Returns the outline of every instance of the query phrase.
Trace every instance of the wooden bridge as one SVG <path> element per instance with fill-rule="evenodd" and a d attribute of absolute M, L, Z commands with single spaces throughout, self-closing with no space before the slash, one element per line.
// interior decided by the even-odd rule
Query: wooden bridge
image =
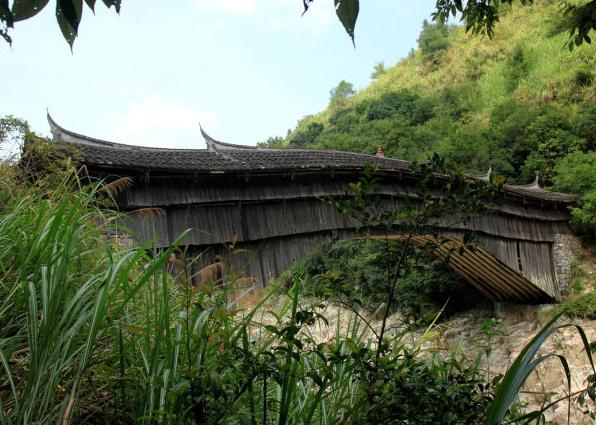
<path fill-rule="evenodd" d="M 153 240 L 157 247 L 169 247 L 185 229 L 193 229 L 183 243 L 190 255 L 198 256 L 205 265 L 226 252 L 223 243 L 233 240 L 248 252 L 236 257 L 237 264 L 246 264 L 248 274 L 264 284 L 317 247 L 333 240 L 358 237 L 356 221 L 339 215 L 334 207 L 321 201 L 319 197 L 345 195 L 349 183 L 358 180 L 365 165 L 373 165 L 383 172 L 383 179 L 378 189 L 379 195 L 394 203 L 414 194 L 418 175 L 409 162 L 383 157 L 336 151 L 255 148 L 218 142 L 203 132 L 208 149 L 163 149 L 127 145 L 94 139 L 62 128 L 48 115 L 55 143 L 75 146 L 81 153 L 80 161 L 94 177 L 110 180 L 124 176 L 131 177 L 133 184 L 117 196 L 118 208 L 129 213 L 126 222 L 137 244 Z M 475 232 L 478 249 L 450 257 L 450 264 L 457 273 L 491 299 L 518 302 L 546 302 L 560 299 L 554 242 L 561 235 L 569 233 L 567 206 L 573 201 L 568 195 L 545 190 L 535 184 L 518 186 L 506 185 L 502 189 L 503 200 L 497 212 L 473 218 L 464 224 L 451 225 L 453 216 L 439 219 L 442 235 L 449 238 L 448 246 L 457 247 L 466 231 Z M 137 211 L 159 207 L 160 214 L 144 214 Z"/>

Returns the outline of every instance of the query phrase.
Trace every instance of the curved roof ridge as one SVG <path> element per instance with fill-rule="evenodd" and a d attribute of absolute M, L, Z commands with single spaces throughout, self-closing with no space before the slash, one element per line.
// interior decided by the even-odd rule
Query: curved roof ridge
<path fill-rule="evenodd" d="M 187 152 L 203 151 L 206 149 L 178 148 L 172 148 L 154 147 L 121 143 L 103 140 L 84 135 L 67 129 L 58 124 L 48 112 L 47 117 L 51 132 L 55 138 L 68 143 L 83 145 L 94 146 L 118 149 L 131 150 L 158 151 L 162 152 L 166 151 Z M 69 136 L 67 141 L 64 139 L 63 135 Z"/>
<path fill-rule="evenodd" d="M 290 170 L 320 170 L 325 169 L 350 170 L 361 169 L 367 164 L 378 166 L 381 171 L 402 172 L 412 172 L 412 162 L 393 158 L 380 158 L 374 155 L 336 150 L 312 149 L 272 149 L 226 144 L 227 148 L 221 148 L 221 143 L 208 149 L 186 149 L 160 148 L 121 144 L 93 138 L 67 130 L 56 123 L 48 112 L 48 119 L 55 141 L 61 143 L 71 144 L 81 149 L 83 161 L 88 165 L 94 165 L 100 168 L 113 167 L 124 169 L 149 169 L 188 172 L 247 172 L 267 170 L 274 172 L 284 172 Z M 536 181 L 529 185 L 504 185 L 503 190 L 512 195 L 540 200 L 569 203 L 576 197 L 564 193 L 547 190 L 539 186 Z M 212 142 L 212 138 L 203 132 Z M 483 175 L 475 178 L 481 180 Z"/>
<path fill-rule="evenodd" d="M 201 133 L 207 145 L 208 149 L 213 150 L 229 150 L 233 149 L 238 150 L 254 150 L 259 149 L 255 146 L 250 146 L 234 144 L 219 141 L 213 138 L 207 134 L 199 123 Z"/>
<path fill-rule="evenodd" d="M 314 149 L 292 148 L 260 148 L 256 147 L 255 149 L 259 151 L 276 153 L 283 152 L 309 153 L 316 152 L 332 153 L 343 154 L 347 154 L 353 156 L 364 157 L 381 161 L 385 160 L 392 161 L 399 161 L 399 162 L 411 164 L 411 161 L 396 158 L 388 157 L 379 157 L 375 155 L 363 153 L 344 150 L 330 149 Z"/>
<path fill-rule="evenodd" d="M 516 187 L 521 188 L 535 190 L 546 190 L 540 185 L 539 181 L 539 177 L 537 172 L 536 176 L 533 182 L 529 184 L 519 185 L 515 185 Z"/>
<path fill-rule="evenodd" d="M 490 181 L 492 173 L 492 165 L 489 165 L 489 167 L 486 173 L 482 175 L 477 175 L 473 176 L 475 179 L 483 181 L 488 182 Z"/>
<path fill-rule="evenodd" d="M 542 187 L 539 182 L 539 177 L 538 172 L 533 182 L 529 184 L 517 185 L 507 185 L 509 188 L 537 193 L 544 193 L 561 195 L 565 195 L 570 197 L 574 197 L 572 195 Z"/>
<path fill-rule="evenodd" d="M 47 117 L 51 130 L 52 134 L 62 139 L 61 135 L 65 134 L 74 138 L 66 141 L 71 143 L 105 147 L 119 149 L 133 149 L 159 151 L 191 152 L 205 150 L 197 148 L 169 148 L 142 146 L 109 141 L 91 137 L 66 129 L 57 123 L 48 111 Z M 341 150 L 290 148 L 261 148 L 254 146 L 239 145 L 217 141 L 210 136 L 200 127 L 201 132 L 207 144 L 212 143 L 217 151 L 217 145 L 225 146 L 228 150 L 232 149 L 239 150 L 262 151 L 275 153 L 282 152 L 287 152 L 304 153 L 317 152 L 347 154 L 352 156 L 365 157 L 380 160 L 398 161 L 405 163 L 410 163 L 410 161 L 387 157 L 383 158 L 379 158 L 374 155 Z"/>
<path fill-rule="evenodd" d="M 76 140 L 73 142 L 80 142 L 80 143 L 96 145 L 113 147 L 119 145 L 127 146 L 126 145 L 109 141 L 94 138 L 78 133 L 68 130 L 58 124 L 53 118 L 48 111 L 47 114 L 47 119 L 50 126 L 50 130 L 53 135 L 61 139 L 62 134 L 68 135 L 81 140 Z"/>

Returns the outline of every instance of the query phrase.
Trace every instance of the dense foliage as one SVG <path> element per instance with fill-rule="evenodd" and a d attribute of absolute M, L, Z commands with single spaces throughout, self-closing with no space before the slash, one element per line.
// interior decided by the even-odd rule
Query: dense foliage
<path fill-rule="evenodd" d="M 576 223 L 592 230 L 594 218 L 593 210 L 595 186 L 560 184 L 563 180 L 575 180 L 570 174 L 575 168 L 567 166 L 579 155 L 589 155 L 595 149 L 596 87 L 593 82 L 596 74 L 595 47 L 585 45 L 571 52 L 561 48 L 565 38 L 557 21 L 558 5 L 545 3 L 531 7 L 502 10 L 499 36 L 489 43 L 467 36 L 463 30 L 441 24 L 425 22 L 418 40 L 419 49 L 395 66 L 376 74 L 372 84 L 339 103 L 331 102 L 326 110 L 318 114 L 304 117 L 284 139 L 274 138 L 275 146 L 348 150 L 372 154 L 380 144 L 387 156 L 418 161 L 435 152 L 460 164 L 465 171 L 474 174 L 484 174 L 489 167 L 512 183 L 521 184 L 530 183 L 538 173 L 541 184 L 584 195 L 581 204 L 574 213 Z"/>
<path fill-rule="evenodd" d="M 596 151 L 590 152 L 574 152 L 570 154 L 558 163 L 556 167 L 556 176 L 555 183 L 560 189 L 574 193 L 579 193 L 583 195 L 580 200 L 578 205 L 572 209 L 572 213 L 573 219 L 577 224 L 590 229 L 596 235 Z"/>
<path fill-rule="evenodd" d="M 212 277 L 196 286 L 188 285 L 190 263 L 171 259 L 175 248 L 160 252 L 147 248 L 128 252 L 103 237 L 117 216 L 107 208 L 118 184 L 86 186 L 70 171 L 57 186 L 23 184 L 16 169 L 10 165 L 0 171 L 4 203 L 0 218 L 0 416 L 2 423 L 224 424 L 435 423 L 500 423 L 510 409 L 512 397 L 535 364 L 515 364 L 502 381 L 487 382 L 478 364 L 450 351 L 437 351 L 424 340 L 394 329 L 378 346 L 371 341 L 369 324 L 346 310 L 347 327 L 335 330 L 334 338 L 317 338 L 315 329 L 327 327 L 323 305 L 304 303 L 299 282 L 273 304 L 275 290 L 248 311 L 237 310 L 238 292 L 233 288 L 239 276 L 229 269 L 223 277 Z M 523 361 L 530 361 L 543 341 L 542 337 L 526 347 Z M 541 334 L 547 335 L 554 330 L 551 322 Z M 583 399 L 594 393 L 584 390 Z"/>
<path fill-rule="evenodd" d="M 450 16 L 459 18 L 464 24 L 467 32 L 486 35 L 493 38 L 495 25 L 503 14 L 502 7 L 513 4 L 514 0 L 470 0 L 466 1 L 458 0 L 437 0 L 435 10 L 432 15 L 434 20 L 443 24 Z M 557 22 L 562 31 L 567 31 L 569 39 L 566 43 L 570 50 L 585 43 L 591 44 L 590 34 L 596 27 L 596 0 L 576 2 L 559 0 L 562 17 Z M 0 0 L 0 35 L 10 44 L 12 40 L 8 30 L 14 27 L 14 23 L 33 17 L 48 5 L 49 0 L 14 0 L 11 7 L 8 0 Z M 72 48 L 81 21 L 84 3 L 93 11 L 97 0 L 56 0 L 56 18 L 63 35 Z M 350 37 L 354 41 L 356 24 L 360 8 L 360 0 L 334 0 L 337 17 Z M 101 0 L 109 8 L 113 6 L 119 12 L 122 0 Z M 519 0 L 520 4 L 525 5 L 544 2 L 538 0 Z M 305 13 L 314 0 L 302 0 Z"/>
<path fill-rule="evenodd" d="M 305 258 L 294 264 L 289 272 L 290 276 L 283 276 L 282 281 L 289 279 L 304 279 L 305 294 L 328 300 L 360 305 L 369 310 L 375 310 L 386 301 L 386 294 L 389 289 L 388 268 L 392 274 L 391 266 L 397 262 L 402 244 L 392 241 L 387 252 L 384 241 L 359 239 L 335 242 L 317 249 Z M 392 309 L 397 309 L 410 319 L 416 322 L 430 323 L 444 306 L 446 315 L 486 300 L 483 296 L 465 283 L 442 262 L 423 249 L 411 247 L 408 256 L 408 260 L 402 269 L 396 290 L 395 304 Z"/>
<path fill-rule="evenodd" d="M 487 35 L 490 39 L 494 36 L 495 26 L 503 12 L 504 7 L 517 3 L 513 0 L 437 0 L 435 10 L 432 15 L 434 20 L 440 23 L 444 22 L 449 18 L 459 18 L 464 25 L 467 33 Z M 591 43 L 590 32 L 596 28 L 596 1 L 571 2 L 566 0 L 559 1 L 562 18 L 559 24 L 561 28 L 568 31 L 569 37 L 567 44 L 570 50 L 584 43 Z M 336 11 L 339 19 L 349 36 L 354 40 L 355 27 L 359 13 L 360 0 L 335 0 Z M 542 2 L 538 0 L 519 0 L 520 5 L 528 5 Z M 309 6 L 314 0 L 303 0 L 306 13 Z"/>
<path fill-rule="evenodd" d="M 52 188 L 38 181 L 24 185 L 16 168 L 7 164 L 1 171 L 3 206 L 0 219 L 0 416 L 3 423 L 262 423 L 353 423 L 385 417 L 397 423 L 410 423 L 421 416 L 417 407 L 424 403 L 427 423 L 461 423 L 462 419 L 478 422 L 483 418 L 493 397 L 493 385 L 484 386 L 482 371 L 462 357 L 449 354 L 426 356 L 418 344 L 401 344 L 402 335 L 394 333 L 390 344 L 377 348 L 369 341 L 364 323 L 346 311 L 351 325 L 329 342 L 315 339 L 312 326 L 326 326 L 319 306 L 302 303 L 299 283 L 276 303 L 274 315 L 257 306 L 244 313 L 235 308 L 233 287 L 238 277 L 230 268 L 223 278 L 211 278 L 196 286 L 188 285 L 190 264 L 179 260 L 172 269 L 173 248 L 161 253 L 147 248 L 128 252 L 103 238 L 117 216 L 106 208 L 118 184 L 86 186 L 70 171 L 65 174 L 58 169 L 52 181 L 63 180 Z M 459 402 L 445 417 L 450 400 Z M 444 394 L 443 403 L 437 403 L 436 394 Z M 391 395 L 400 395 L 400 404 Z"/>

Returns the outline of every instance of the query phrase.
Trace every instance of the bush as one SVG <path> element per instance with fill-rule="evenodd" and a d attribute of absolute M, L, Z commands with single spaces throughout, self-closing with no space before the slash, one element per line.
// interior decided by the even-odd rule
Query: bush
<path fill-rule="evenodd" d="M 353 84 L 346 81 L 342 80 L 337 86 L 330 90 L 330 105 L 334 105 L 340 103 L 344 101 L 355 94 L 356 92 L 353 87 Z"/>
<path fill-rule="evenodd" d="M 419 49 L 425 59 L 436 57 L 437 54 L 449 47 L 450 43 L 449 34 L 450 36 L 450 29 L 447 24 L 439 22 L 430 24 L 427 20 L 424 20 L 420 34 L 417 41 Z"/>
<path fill-rule="evenodd" d="M 574 122 L 574 132 L 580 137 L 586 140 L 586 144 L 585 149 L 588 151 L 592 151 L 596 150 L 596 103 L 583 103 L 580 107 Z"/>
<path fill-rule="evenodd" d="M 453 358 L 442 359 L 437 356 L 426 362 L 422 362 L 413 354 L 406 351 L 403 358 L 398 361 L 383 363 L 382 367 L 374 372 L 374 378 L 370 380 L 373 385 L 360 387 L 360 409 L 354 412 L 351 423 L 358 424 L 460 424 L 483 424 L 489 406 L 493 399 L 493 384 L 479 384 L 482 377 L 478 369 L 465 364 L 465 360 Z"/>
<path fill-rule="evenodd" d="M 575 84 L 579 87 L 588 87 L 592 85 L 594 79 L 594 75 L 590 71 L 586 70 L 577 70 L 575 73 Z"/>
<path fill-rule="evenodd" d="M 527 181 L 531 181 L 537 173 L 542 181 L 545 185 L 552 185 L 556 163 L 570 153 L 583 149 L 586 143 L 585 140 L 579 137 L 574 133 L 572 124 L 566 113 L 556 108 L 548 108 L 532 122 L 528 128 L 528 141 L 534 148 L 524 163 L 523 174 Z"/>
<path fill-rule="evenodd" d="M 345 133 L 349 132 L 356 127 L 359 123 L 359 116 L 353 109 L 349 108 L 336 110 L 331 116 L 329 120 L 330 124 L 335 127 L 338 131 Z"/>
<path fill-rule="evenodd" d="M 398 243 L 391 241 L 389 255 L 386 254 L 385 242 L 377 240 L 347 240 L 335 242 L 317 249 L 290 269 L 290 275 L 304 279 L 305 294 L 323 299 L 339 299 L 350 304 L 358 304 L 373 311 L 386 301 L 389 288 L 388 269 L 397 262 L 402 246 Z M 412 320 L 428 324 L 449 299 L 445 315 L 470 307 L 485 298 L 464 282 L 442 262 L 423 250 L 412 248 L 397 285 L 396 292 L 396 305 L 392 307 L 401 311 Z"/>
<path fill-rule="evenodd" d="M 529 70 L 529 65 L 526 59 L 524 47 L 518 43 L 508 57 L 506 63 L 506 88 L 511 92 L 517 88 L 521 79 L 527 75 Z"/>
<path fill-rule="evenodd" d="M 401 91 L 385 93 L 377 99 L 372 100 L 369 104 L 366 114 L 366 120 L 370 121 L 386 119 L 398 115 L 411 122 L 414 120 L 414 115 L 417 108 L 416 102 L 419 97 L 405 90 Z"/>
<path fill-rule="evenodd" d="M 295 133 L 289 138 L 289 143 L 291 147 L 298 148 L 306 148 L 315 144 L 318 137 L 323 133 L 324 127 L 323 123 L 316 122 L 312 122 L 307 125 L 306 130 L 299 130 Z"/>

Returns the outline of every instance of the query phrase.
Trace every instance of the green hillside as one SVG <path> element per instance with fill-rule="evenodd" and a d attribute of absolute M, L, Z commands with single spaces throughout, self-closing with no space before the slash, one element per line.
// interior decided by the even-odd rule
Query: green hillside
<path fill-rule="evenodd" d="M 587 44 L 570 52 L 564 45 L 569 36 L 563 31 L 558 3 L 542 1 L 526 7 L 514 7 L 504 11 L 493 40 L 466 34 L 462 27 L 424 23 L 418 42 L 418 49 L 391 68 L 376 67 L 369 86 L 355 94 L 345 81 L 332 91 L 330 103 L 324 111 L 303 118 L 285 139 L 271 138 L 262 145 L 275 147 L 335 149 L 374 153 L 380 144 L 387 156 L 413 160 L 423 160 L 430 152 L 436 152 L 458 164 L 469 173 L 485 173 L 489 166 L 510 182 L 530 183 L 537 173 L 544 185 L 585 194 L 592 191 L 592 213 L 596 207 L 596 174 L 594 170 L 596 138 L 596 46 Z M 579 162 L 584 182 L 580 189 L 573 182 L 576 171 L 567 168 Z M 593 214 L 582 220 L 596 224 Z M 571 153 L 574 160 L 561 161 Z"/>
<path fill-rule="evenodd" d="M 596 120 L 596 89 L 593 83 L 596 59 L 595 46 L 585 45 L 571 52 L 563 47 L 568 35 L 561 32 L 557 5 L 542 2 L 530 7 L 516 7 L 504 13 L 493 40 L 466 34 L 462 28 L 427 25 L 421 34 L 422 47 L 383 73 L 367 87 L 351 96 L 331 101 L 326 110 L 302 119 L 284 141 L 269 139 L 269 145 L 349 150 L 374 153 L 380 144 L 387 155 L 409 159 L 420 159 L 430 152 L 439 152 L 460 163 L 470 172 L 485 172 L 490 164 L 498 172 L 516 181 L 530 181 L 541 168 L 527 162 L 529 154 L 538 149 L 542 141 L 540 131 L 547 131 L 556 126 L 561 132 L 558 138 L 568 141 L 564 148 L 594 149 L 594 128 L 586 124 Z M 546 169 L 543 177 L 547 180 L 551 177 Z"/>

